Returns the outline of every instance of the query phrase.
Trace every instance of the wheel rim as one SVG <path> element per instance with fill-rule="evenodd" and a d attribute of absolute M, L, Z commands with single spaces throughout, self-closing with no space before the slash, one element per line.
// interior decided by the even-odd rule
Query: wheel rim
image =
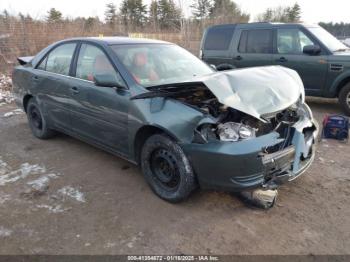
<path fill-rule="evenodd" d="M 180 182 L 180 174 L 176 159 L 174 155 L 170 152 L 164 148 L 160 148 L 155 150 L 151 155 L 150 163 L 153 176 L 157 183 L 167 190 L 173 190 L 177 188 Z"/>
<path fill-rule="evenodd" d="M 350 108 L 350 91 L 347 95 L 346 100 L 346 102 L 349 108 Z"/>
<path fill-rule="evenodd" d="M 42 130 L 42 119 L 41 115 L 39 111 L 36 107 L 31 107 L 29 114 L 30 119 L 33 126 L 38 130 Z"/>

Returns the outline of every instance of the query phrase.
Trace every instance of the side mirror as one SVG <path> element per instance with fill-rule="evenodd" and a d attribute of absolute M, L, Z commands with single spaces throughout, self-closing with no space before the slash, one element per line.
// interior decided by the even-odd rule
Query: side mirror
<path fill-rule="evenodd" d="M 303 47 L 303 53 L 310 55 L 317 55 L 321 52 L 321 48 L 317 45 L 307 45 Z"/>
<path fill-rule="evenodd" d="M 217 71 L 217 67 L 213 64 L 210 64 L 210 67 L 216 71 Z"/>
<path fill-rule="evenodd" d="M 117 80 L 115 76 L 112 74 L 97 74 L 95 75 L 94 76 L 94 82 L 96 86 L 107 87 L 124 88 Z"/>

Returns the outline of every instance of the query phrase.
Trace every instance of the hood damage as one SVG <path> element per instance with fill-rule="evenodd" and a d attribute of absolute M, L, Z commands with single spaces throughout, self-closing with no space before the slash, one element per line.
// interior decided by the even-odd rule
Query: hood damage
<path fill-rule="evenodd" d="M 280 66 L 266 66 L 264 67 L 257 67 L 218 72 L 200 77 L 195 77 L 191 81 L 155 86 L 148 88 L 151 92 L 141 94 L 133 97 L 132 99 L 137 99 L 157 97 L 172 97 L 181 93 L 185 94 L 188 91 L 194 91 L 205 88 L 209 89 L 218 102 L 225 106 L 235 109 L 252 116 L 266 123 L 265 115 L 273 114 L 286 108 L 297 102 L 300 97 L 303 101 L 305 96 L 302 81 L 296 71 Z"/>
<path fill-rule="evenodd" d="M 149 87 L 149 92 L 143 93 L 132 97 L 132 99 L 142 99 L 156 97 L 168 97 L 179 101 L 202 112 L 214 120 L 210 123 L 201 123 L 195 131 L 194 142 L 203 143 L 213 140 L 229 141 L 234 142 L 239 140 L 243 140 L 255 137 L 274 131 L 278 132 L 284 139 L 287 134 L 288 129 L 300 119 L 300 107 L 304 100 L 304 88 L 301 80 L 298 74 L 293 70 L 278 66 L 268 66 L 264 67 L 260 67 L 241 69 L 214 73 L 203 77 L 196 77 L 190 82 L 185 82 Z"/>

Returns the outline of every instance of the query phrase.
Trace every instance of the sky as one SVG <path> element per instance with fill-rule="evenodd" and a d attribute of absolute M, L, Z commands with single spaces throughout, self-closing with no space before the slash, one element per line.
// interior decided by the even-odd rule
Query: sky
<path fill-rule="evenodd" d="M 350 23 L 350 0 L 335 0 L 331 1 L 313 0 L 234 0 L 241 8 L 242 10 L 251 14 L 251 20 L 254 20 L 258 14 L 263 12 L 270 7 L 293 5 L 297 1 L 302 8 L 302 21 L 308 23 L 317 23 L 321 21 L 326 22 L 345 22 Z M 35 18 L 41 18 L 45 17 L 47 10 L 53 7 L 61 11 L 63 15 L 73 18 L 77 16 L 82 16 L 86 17 L 91 16 L 98 16 L 103 20 L 105 7 L 107 3 L 112 2 L 119 6 L 121 2 L 121 0 L 64 0 L 0 0 L 0 10 L 7 9 L 10 13 L 15 14 L 19 13 L 28 14 Z M 183 5 L 185 14 L 186 16 L 190 16 L 191 12 L 189 6 L 192 1 L 180 0 L 174 0 L 174 1 Z M 152 0 L 144 0 L 144 2 L 148 4 Z"/>

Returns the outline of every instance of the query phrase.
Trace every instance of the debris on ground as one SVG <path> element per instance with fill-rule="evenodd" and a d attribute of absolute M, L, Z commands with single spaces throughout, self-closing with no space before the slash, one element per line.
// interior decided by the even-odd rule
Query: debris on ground
<path fill-rule="evenodd" d="M 240 197 L 246 204 L 265 209 L 268 209 L 274 206 L 275 203 L 277 198 L 278 193 L 277 189 L 273 190 L 256 189 L 256 190 L 249 191 L 245 191 L 240 193 Z"/>
<path fill-rule="evenodd" d="M 14 97 L 11 91 L 12 91 L 12 81 L 10 77 L 6 75 L 2 74 L 0 74 L 0 106 L 7 104 L 8 104 L 14 101 Z"/>

